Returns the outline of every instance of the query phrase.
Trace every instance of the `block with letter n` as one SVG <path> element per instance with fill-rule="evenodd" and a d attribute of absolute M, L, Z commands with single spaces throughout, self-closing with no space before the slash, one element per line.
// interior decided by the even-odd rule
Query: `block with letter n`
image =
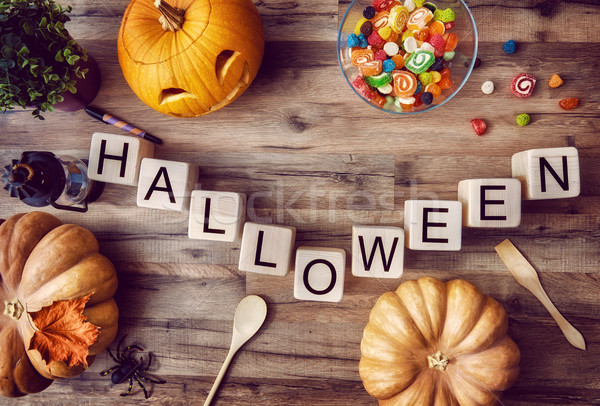
<path fill-rule="evenodd" d="M 137 206 L 159 209 L 178 211 L 185 211 L 189 209 L 190 196 L 198 180 L 198 166 L 183 162 L 171 161 L 148 158 L 142 160 L 138 185 L 137 200 Z"/>
<path fill-rule="evenodd" d="M 215 241 L 234 242 L 241 239 L 246 210 L 246 195 L 240 193 L 212 191 L 194 190 L 191 195 L 189 222 L 188 234 L 189 238 Z"/>
<path fill-rule="evenodd" d="M 88 170 L 88 175 L 91 179 L 109 183 L 120 184 L 134 186 L 138 184 L 139 173 L 141 162 L 144 158 L 152 158 L 154 154 L 154 144 L 140 138 L 130 136 L 96 132 L 92 136 L 89 159 Z"/>
<path fill-rule="evenodd" d="M 391 278 L 400 278 L 403 272 L 404 236 L 404 232 L 403 228 L 384 226 L 352 226 L 352 275 L 360 277 Z"/>
<path fill-rule="evenodd" d="M 578 152 L 575 147 L 562 147 L 557 148 L 533 149 L 517 153 L 512 156 L 512 176 L 520 180 L 522 184 L 522 198 L 526 200 L 538 200 L 577 197 L 580 193 L 580 176 Z"/>
<path fill-rule="evenodd" d="M 294 298 L 301 300 L 306 300 L 332 302 L 338 302 L 343 298 L 345 269 L 346 262 L 345 251 L 341 249 L 312 247 L 299 247 L 296 252 L 294 283 Z"/>
<path fill-rule="evenodd" d="M 239 271 L 259 273 L 277 276 L 284 276 L 289 272 L 295 239 L 296 231 L 295 227 L 249 222 L 245 222 L 240 250 L 239 265 Z"/>
<path fill-rule="evenodd" d="M 404 208 L 404 226 L 406 237 L 406 247 L 412 250 L 426 250 L 457 251 L 461 249 L 462 229 L 462 204 L 458 201 L 430 200 L 406 200 Z"/>

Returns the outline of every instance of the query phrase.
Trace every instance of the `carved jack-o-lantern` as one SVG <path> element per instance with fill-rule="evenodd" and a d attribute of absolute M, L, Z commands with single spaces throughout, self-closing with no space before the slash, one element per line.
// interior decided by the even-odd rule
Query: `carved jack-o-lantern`
<path fill-rule="evenodd" d="M 142 101 L 159 112 L 178 117 L 194 117 L 214 111 L 228 104 L 245 91 L 258 72 L 264 51 L 264 34 L 259 14 L 251 0 L 169 0 L 171 5 L 162 0 L 132 0 L 124 15 L 118 38 L 118 57 L 124 76 L 131 88 Z"/>

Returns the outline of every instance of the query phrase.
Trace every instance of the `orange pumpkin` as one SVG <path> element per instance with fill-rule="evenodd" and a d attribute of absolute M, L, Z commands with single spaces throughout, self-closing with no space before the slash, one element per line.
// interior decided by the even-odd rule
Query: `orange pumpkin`
<path fill-rule="evenodd" d="M 194 117 L 214 111 L 230 103 L 243 93 L 254 79 L 259 69 L 264 51 L 264 34 L 259 14 L 251 0 L 169 0 L 172 4 L 159 0 L 132 0 L 124 15 L 118 37 L 118 57 L 125 78 L 136 95 L 145 103 L 161 113 L 181 117 Z"/>
<path fill-rule="evenodd" d="M 93 293 L 83 312 L 89 322 L 100 328 L 97 341 L 89 347 L 88 365 L 92 362 L 95 355 L 105 350 L 115 338 L 118 326 L 118 309 L 113 296 L 117 287 L 117 278 L 115 268 L 107 258 L 98 253 L 98 244 L 91 232 L 79 226 L 71 224 L 62 225 L 56 217 L 42 212 L 13 215 L 0 226 L 0 304 L 5 305 L 0 320 L 0 394 L 12 397 L 38 392 L 50 385 L 53 379 L 77 375 L 85 369 L 80 364 L 69 368 L 63 361 L 52 361 L 48 364 L 43 360 L 40 352 L 34 349 L 29 350 L 29 343 L 35 331 L 29 314 L 60 300 L 78 299 Z"/>
<path fill-rule="evenodd" d="M 437 406 L 456 405 L 468 406 L 497 404 L 502 392 L 515 382 L 519 373 L 520 352 L 513 340 L 507 336 L 508 320 L 505 310 L 497 301 L 483 294 L 472 284 L 463 280 L 453 280 L 446 283 L 431 277 L 403 282 L 395 292 L 387 292 L 380 297 L 371 311 L 369 321 L 363 333 L 359 370 L 365 389 L 383 405 Z"/>

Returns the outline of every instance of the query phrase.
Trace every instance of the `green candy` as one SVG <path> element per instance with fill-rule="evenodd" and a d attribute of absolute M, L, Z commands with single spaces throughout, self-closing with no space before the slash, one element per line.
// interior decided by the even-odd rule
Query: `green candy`
<path fill-rule="evenodd" d="M 436 9 L 434 12 L 434 20 L 438 20 L 444 22 L 444 23 L 451 22 L 455 20 L 455 15 L 454 11 L 450 8 L 444 9 L 446 10 Z"/>
<path fill-rule="evenodd" d="M 368 76 L 364 77 L 365 82 L 369 85 L 373 87 L 380 87 L 385 85 L 391 82 L 393 78 L 391 73 L 385 72 L 383 72 L 379 74 L 374 76 Z"/>
<path fill-rule="evenodd" d="M 443 58 L 445 61 L 449 61 L 453 59 L 455 55 L 455 51 L 448 51 L 443 54 Z"/>
<path fill-rule="evenodd" d="M 415 74 L 419 75 L 425 72 L 432 66 L 435 61 L 435 57 L 433 52 L 421 50 L 417 50 L 416 52 L 412 53 L 405 63 L 405 67 L 410 71 Z"/>
<path fill-rule="evenodd" d="M 432 76 L 429 72 L 425 72 L 418 75 L 419 80 L 422 84 L 423 88 L 431 83 L 432 83 Z"/>
<path fill-rule="evenodd" d="M 517 124 L 520 126 L 525 126 L 529 124 L 530 122 L 530 117 L 528 114 L 522 113 L 524 114 L 519 114 L 517 117 Z"/>
<path fill-rule="evenodd" d="M 417 8 L 422 7 L 423 7 L 423 6 L 425 2 L 425 0 L 415 0 L 413 1 L 415 5 Z"/>

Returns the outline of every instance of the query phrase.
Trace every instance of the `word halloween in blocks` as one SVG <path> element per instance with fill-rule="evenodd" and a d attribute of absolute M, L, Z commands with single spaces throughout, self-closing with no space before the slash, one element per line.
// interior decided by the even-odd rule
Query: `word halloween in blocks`
<path fill-rule="evenodd" d="M 357 277 L 400 278 L 403 272 L 404 247 L 414 250 L 460 251 L 463 227 L 498 228 L 518 228 L 521 218 L 521 201 L 576 197 L 580 194 L 579 152 L 573 147 L 526 150 L 512 155 L 512 178 L 469 179 L 460 181 L 457 187 L 457 200 L 406 200 L 404 208 L 404 228 L 363 225 L 355 225 L 352 229 L 352 275 Z M 89 178 L 103 182 L 137 186 L 137 205 L 141 207 L 178 211 L 189 211 L 188 237 L 194 239 L 228 242 L 241 241 L 239 267 L 241 271 L 284 277 L 292 267 L 296 229 L 290 226 L 246 222 L 246 195 L 234 192 L 194 190 L 198 182 L 199 166 L 186 163 L 154 159 L 154 144 L 142 139 L 121 135 L 93 133 L 89 162 Z M 346 255 L 344 250 L 324 247 L 299 247 L 295 254 L 294 297 L 301 300 L 337 302 L 343 297 Z"/>

